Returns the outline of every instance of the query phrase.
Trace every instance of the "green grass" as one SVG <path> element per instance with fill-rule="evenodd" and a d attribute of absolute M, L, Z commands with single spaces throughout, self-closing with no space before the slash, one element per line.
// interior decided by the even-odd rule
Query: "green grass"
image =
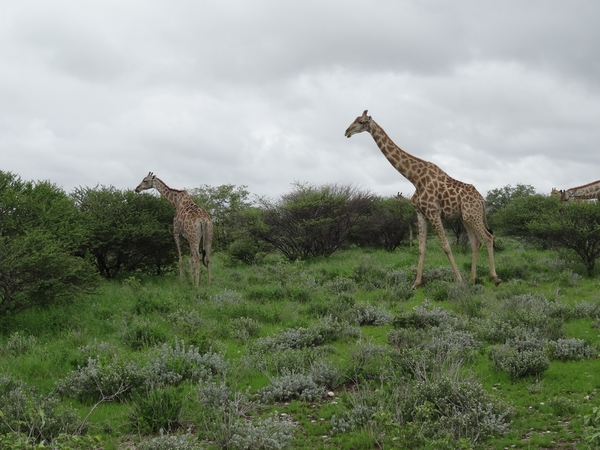
<path fill-rule="evenodd" d="M 392 284 L 388 276 L 393 271 L 404 271 L 409 279 L 415 275 L 418 249 L 414 246 L 393 252 L 353 249 L 338 252 L 329 257 L 291 264 L 274 255 L 258 266 L 227 266 L 219 254 L 213 256 L 212 285 L 195 287 L 179 283 L 176 278 L 133 277 L 120 281 L 104 282 L 96 294 L 87 296 L 66 307 L 26 311 L 9 319 L 0 320 L 0 373 L 28 383 L 43 393 L 53 392 L 56 382 L 66 377 L 87 359 L 80 347 L 108 343 L 125 360 L 146 361 L 164 344 L 173 345 L 176 339 L 205 352 L 221 353 L 231 366 L 222 379 L 235 390 L 248 392 L 252 399 L 279 374 L 256 370 L 244 362 L 254 343 L 290 329 L 310 328 L 324 316 L 333 315 L 349 321 L 353 304 L 371 304 L 399 316 L 408 314 L 427 300 L 427 287 L 423 286 L 409 300 L 397 301 L 390 296 Z M 484 443 L 483 448 L 585 448 L 583 418 L 599 400 L 600 381 L 597 358 L 578 361 L 552 361 L 548 370 L 536 377 L 511 380 L 507 374 L 493 369 L 488 354 L 490 343 L 485 343 L 475 362 L 464 365 L 463 370 L 476 376 L 486 391 L 513 407 L 512 424 L 506 436 L 496 436 Z M 463 317 L 471 316 L 483 318 L 503 313 L 494 309 L 506 299 L 525 294 L 540 295 L 550 301 L 573 306 L 584 301 L 594 304 L 600 302 L 600 279 L 584 277 L 581 267 L 571 265 L 554 252 L 529 248 L 509 239 L 503 239 L 504 250 L 496 253 L 496 265 L 503 282 L 496 288 L 488 278 L 485 247 L 479 257 L 478 282 L 483 286 L 464 301 L 429 302 L 430 306 L 448 309 Z M 343 381 L 335 390 L 334 396 L 313 402 L 294 400 L 259 406 L 249 417 L 267 417 L 275 412 L 296 422 L 295 436 L 289 446 L 293 448 L 374 448 L 378 446 L 404 448 L 411 431 L 388 424 L 388 433 L 400 433 L 404 440 L 385 440 L 377 426 L 358 428 L 332 436 L 332 416 L 342 416 L 349 408 L 341 398 L 352 398 L 357 389 L 385 389 L 391 379 L 377 379 L 377 366 L 389 378 L 383 367 L 389 362 L 375 360 L 364 373 L 364 386 Z M 131 408 L 131 400 L 98 404 L 89 417 L 90 433 L 101 435 L 105 448 L 120 448 L 124 443 L 146 438 L 124 425 Z M 352 358 L 360 342 L 389 349 L 388 335 L 393 325 L 360 326 L 360 337 L 336 337 L 318 357 L 347 373 L 358 364 Z M 600 330 L 595 317 L 567 319 L 562 328 L 564 338 L 581 338 L 596 349 L 600 349 Z M 437 240 L 431 239 L 425 262 L 425 270 L 449 267 Z M 188 409 L 184 421 L 197 430 L 196 384 L 184 381 Z M 16 354 L 7 351 L 15 332 L 36 338 L 33 347 Z M 94 402 L 82 402 L 63 396 L 62 405 L 76 408 L 82 420 L 94 408 Z M 244 337 L 232 324 L 239 318 L 253 319 L 257 334 Z M 470 252 L 455 251 L 454 255 L 460 269 L 468 274 L 471 258 Z M 351 280 L 339 285 L 347 294 L 333 294 L 328 286 L 340 279 Z M 429 448 L 458 448 L 458 441 L 443 442 L 439 440 Z M 569 403 L 571 399 L 576 409 L 565 412 L 560 406 Z"/>

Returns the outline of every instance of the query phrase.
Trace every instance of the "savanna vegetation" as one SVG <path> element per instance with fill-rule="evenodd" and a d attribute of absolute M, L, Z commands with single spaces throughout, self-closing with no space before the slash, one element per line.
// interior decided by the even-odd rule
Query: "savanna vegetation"
<path fill-rule="evenodd" d="M 596 202 L 565 204 L 526 185 L 506 186 L 487 193 L 489 220 L 495 234 L 496 267 L 503 281 L 497 288 L 488 279 L 485 264 L 478 268 L 477 284 L 457 284 L 436 238 L 430 238 L 422 288 L 412 291 L 418 250 L 409 240 L 415 212 L 407 200 L 380 197 L 349 186 L 296 184 L 280 199 L 254 198 L 243 186 L 202 186 L 189 190 L 199 205 L 210 211 L 215 225 L 212 285 L 179 283 L 176 253 L 170 229 L 173 211 L 167 202 L 157 196 L 103 186 L 81 187 L 68 194 L 51 183 L 23 181 L 15 174 L 0 172 L 0 449 L 218 449 L 342 448 L 353 449 L 600 448 L 598 350 L 600 346 L 600 279 L 596 262 L 600 245 L 600 205 Z M 454 254 L 466 280 L 471 252 L 457 223 L 447 223 Z"/>

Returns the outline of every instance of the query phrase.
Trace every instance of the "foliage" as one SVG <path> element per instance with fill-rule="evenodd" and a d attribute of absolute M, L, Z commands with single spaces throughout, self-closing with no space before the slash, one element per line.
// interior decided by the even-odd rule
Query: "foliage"
<path fill-rule="evenodd" d="M 96 188 L 82 187 L 77 188 L 71 193 L 82 219 L 86 224 L 87 236 L 84 247 L 92 256 L 95 265 L 102 277 L 111 278 L 116 276 L 123 270 L 131 271 L 139 270 L 157 275 L 164 274 L 176 260 L 177 255 L 172 233 L 173 207 L 165 200 L 153 195 L 139 195 L 130 190 L 124 191 L 111 187 L 101 186 Z"/>
<path fill-rule="evenodd" d="M 214 186 L 204 185 L 194 188 L 189 191 L 190 195 L 199 206 L 209 212 L 214 226 L 213 250 L 222 251 L 227 249 L 232 243 L 241 238 L 246 236 L 246 228 L 243 219 L 245 213 L 252 207 L 252 203 L 249 199 L 250 195 L 245 186 L 238 186 L 227 184 L 226 185 Z"/>
<path fill-rule="evenodd" d="M 143 440 L 135 447 L 139 450 L 198 450 L 203 448 L 198 442 L 197 438 L 189 432 L 177 435 L 170 434 L 161 429 L 160 428 L 158 436 Z"/>
<path fill-rule="evenodd" d="M 380 197 L 374 197 L 373 202 L 372 209 L 366 217 L 357 223 L 349 237 L 349 242 L 363 247 L 378 248 L 382 248 L 390 252 L 394 251 L 401 244 L 409 237 L 411 228 L 416 222 L 416 212 L 410 200 L 393 197 L 386 198 Z"/>
<path fill-rule="evenodd" d="M 17 313 L 35 306 L 47 306 L 57 303 L 64 304 L 70 302 L 79 294 L 92 291 L 97 281 L 92 267 L 77 254 L 84 238 L 84 227 L 73 204 L 62 190 L 47 182 L 24 182 L 14 175 L 0 171 L 0 316 Z"/>
<path fill-rule="evenodd" d="M 280 251 L 290 260 L 304 259 L 310 256 L 329 256 L 346 243 L 353 228 L 373 210 L 373 195 L 349 186 L 327 185 L 319 187 L 305 184 L 295 183 L 293 192 L 282 196 L 277 203 L 265 198 L 259 199 L 263 225 L 251 231 Z"/>
<path fill-rule="evenodd" d="M 548 344 L 548 348 L 550 356 L 553 359 L 565 361 L 572 360 L 581 360 L 595 357 L 597 353 L 595 349 L 593 348 L 582 339 L 572 338 L 567 339 L 559 339 Z"/>
<path fill-rule="evenodd" d="M 532 196 L 536 194 L 535 188 L 530 185 L 518 184 L 514 187 L 509 184 L 501 188 L 489 190 L 486 196 L 486 204 L 487 212 L 492 219 L 496 213 L 510 204 L 513 200 L 526 197 Z"/>
<path fill-rule="evenodd" d="M 177 430 L 181 425 L 181 415 L 184 399 L 181 390 L 173 387 L 167 387 L 148 390 L 145 389 L 140 392 L 135 392 L 132 399 L 132 408 L 129 417 L 130 424 L 135 431 L 145 434 L 155 433 L 161 430 L 169 432 Z"/>
<path fill-rule="evenodd" d="M 584 264 L 587 271 L 588 276 L 593 276 L 596 261 L 600 256 L 600 202 L 582 202 L 580 203 L 562 203 L 559 211 L 547 211 L 532 219 L 528 226 L 531 234 L 553 246 L 564 247 L 574 252 Z"/>
<path fill-rule="evenodd" d="M 264 419 L 260 418 L 253 423 L 247 416 L 256 409 L 256 404 L 248 399 L 248 395 L 238 391 L 233 393 L 224 383 L 218 384 L 212 383 L 200 383 L 198 390 L 198 403 L 202 406 L 200 414 L 196 420 L 197 426 L 203 434 L 218 446 L 236 449 L 282 449 L 287 447 L 293 438 L 295 427 L 294 423 L 283 420 L 275 414 Z"/>
<path fill-rule="evenodd" d="M 75 409 L 62 407 L 58 397 L 54 394 L 40 394 L 32 387 L 20 381 L 4 375 L 0 375 L 0 435 L 7 433 L 23 433 L 37 442 L 45 441 L 50 442 L 63 433 L 74 434 L 81 431 L 82 425 Z M 2 439 L 9 440 L 6 436 Z"/>
<path fill-rule="evenodd" d="M 564 248 L 572 252 L 582 261 L 589 277 L 593 275 L 596 261 L 600 256 L 600 202 L 560 203 L 557 198 L 539 195 L 534 195 L 516 199 L 496 214 L 496 220 L 504 233 L 533 241 L 537 241 L 547 247 Z"/>

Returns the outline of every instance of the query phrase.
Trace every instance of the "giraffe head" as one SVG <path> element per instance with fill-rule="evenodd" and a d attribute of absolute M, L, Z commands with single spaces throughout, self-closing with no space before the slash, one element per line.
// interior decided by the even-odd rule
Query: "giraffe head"
<path fill-rule="evenodd" d="M 152 172 L 149 172 L 148 174 L 142 181 L 135 189 L 135 192 L 138 193 L 144 190 L 150 189 L 154 187 L 154 181 L 156 177 Z"/>
<path fill-rule="evenodd" d="M 371 132 L 371 126 L 372 120 L 371 116 L 367 116 L 368 110 L 365 110 L 361 116 L 357 117 L 355 121 L 348 127 L 345 133 L 346 138 L 350 138 L 352 135 L 366 131 Z"/>

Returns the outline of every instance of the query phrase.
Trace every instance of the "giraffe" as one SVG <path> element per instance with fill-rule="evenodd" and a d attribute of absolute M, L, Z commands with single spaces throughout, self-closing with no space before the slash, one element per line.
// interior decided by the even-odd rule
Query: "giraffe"
<path fill-rule="evenodd" d="M 561 190 L 557 192 L 560 193 L 560 200 L 568 202 L 581 202 L 585 200 L 600 199 L 600 180 L 598 180 L 593 182 L 580 186 L 572 188 L 565 190 Z M 553 189 L 552 194 L 555 190 Z"/>
<path fill-rule="evenodd" d="M 202 262 L 206 266 L 208 282 L 210 285 L 210 257 L 213 234 L 213 224 L 209 213 L 196 205 L 186 190 L 177 190 L 169 187 L 151 172 L 150 172 L 135 189 L 136 193 L 154 188 L 168 201 L 175 206 L 176 211 L 173 221 L 173 233 L 179 256 L 180 280 L 183 281 L 184 277 L 180 237 L 183 236 L 188 242 L 190 249 L 190 267 L 195 286 L 199 284 L 200 262 L 199 246 L 202 241 Z"/>
<path fill-rule="evenodd" d="M 423 266 L 426 249 L 427 220 L 433 225 L 452 268 L 457 282 L 463 282 L 453 257 L 442 223 L 442 219 L 461 218 L 466 228 L 473 252 L 470 279 L 474 283 L 476 276 L 476 265 L 481 244 L 480 237 L 485 241 L 488 250 L 490 275 L 496 286 L 501 282 L 496 273 L 493 252 L 493 236 L 488 230 L 485 223 L 485 200 L 473 185 L 453 179 L 436 165 L 409 154 L 398 147 L 380 126 L 368 115 L 366 110 L 344 131 L 347 138 L 365 131 L 369 132 L 386 158 L 404 177 L 414 185 L 416 190 L 410 201 L 416 209 L 418 221 L 419 255 L 416 280 L 413 285 L 414 290 L 422 283 Z"/>

